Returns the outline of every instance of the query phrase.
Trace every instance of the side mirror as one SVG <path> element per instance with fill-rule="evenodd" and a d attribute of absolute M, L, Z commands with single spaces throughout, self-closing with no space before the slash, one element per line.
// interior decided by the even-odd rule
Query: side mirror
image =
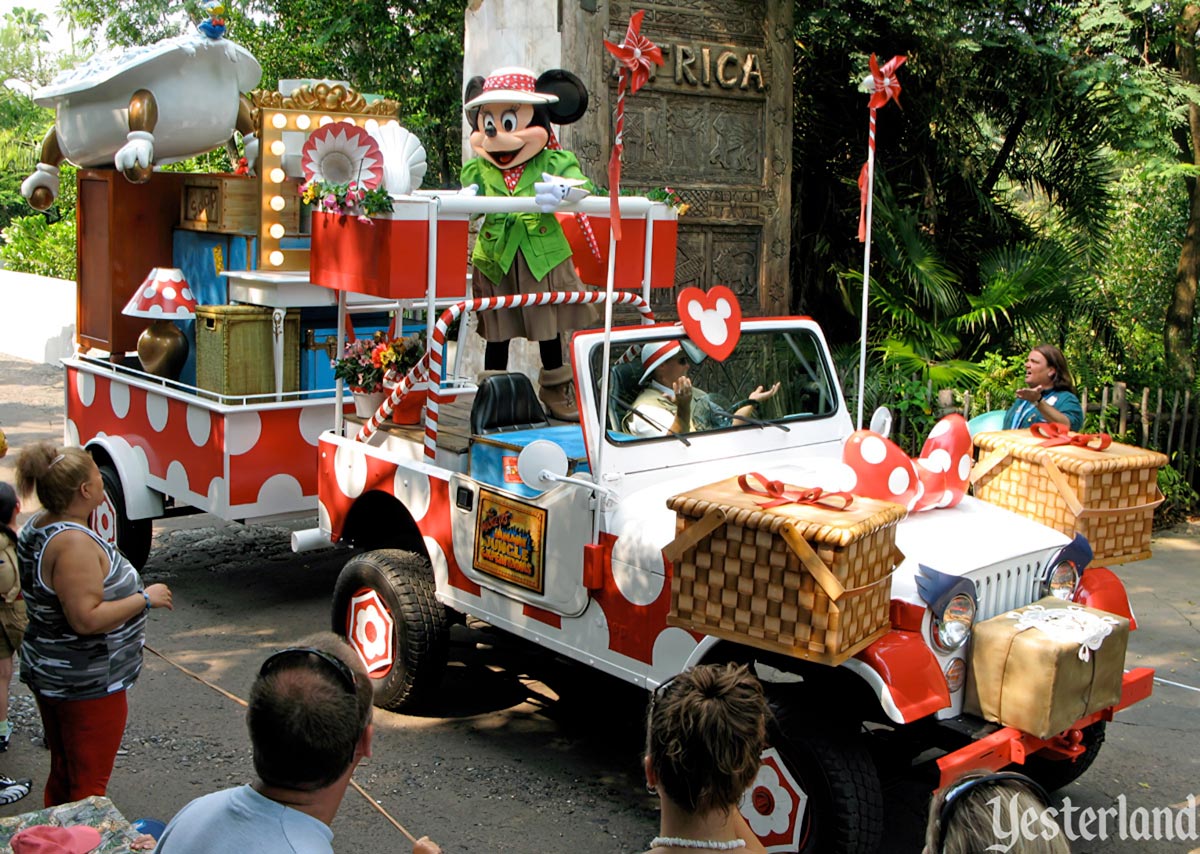
<path fill-rule="evenodd" d="M 520 452 L 517 462 L 518 475 L 525 486 L 543 492 L 552 482 L 565 477 L 569 469 L 568 459 L 565 451 L 557 444 L 541 438 L 530 443 Z"/>

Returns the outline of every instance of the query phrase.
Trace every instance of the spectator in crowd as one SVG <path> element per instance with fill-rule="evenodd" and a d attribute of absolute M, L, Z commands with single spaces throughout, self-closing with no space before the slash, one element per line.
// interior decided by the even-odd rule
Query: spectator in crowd
<path fill-rule="evenodd" d="M 7 750 L 12 732 L 12 725 L 8 719 L 9 691 L 13 673 L 13 655 L 20 647 L 24 637 L 27 621 L 25 604 L 21 596 L 19 569 L 17 554 L 17 535 L 13 527 L 21 507 L 15 489 L 8 483 L 0 482 L 0 717 L 0 753 Z"/>
<path fill-rule="evenodd" d="M 1035 423 L 1048 422 L 1066 425 L 1075 432 L 1083 428 L 1084 415 L 1064 356 L 1059 348 L 1052 345 L 1040 345 L 1031 350 L 1026 360 L 1025 387 L 1016 390 L 1016 399 L 1005 415 L 1002 429 L 1024 429 Z"/>
<path fill-rule="evenodd" d="M 311 638 L 305 645 L 282 650 L 265 659 L 251 689 L 247 719 L 257 781 L 203 796 L 189 803 L 170 822 L 159 839 L 157 854 L 204 854 L 215 851 L 253 851 L 257 854 L 331 854 L 333 834 L 330 826 L 342 802 L 352 774 L 361 760 L 371 755 L 373 689 L 360 658 L 345 642 L 328 633 Z M 413 854 L 440 854 L 440 848 L 425 837 L 413 845 Z"/>
<path fill-rule="evenodd" d="M 18 558 L 29 623 L 21 650 L 20 677 L 35 695 L 52 761 L 44 795 L 46 807 L 104 794 L 123 735 L 128 712 L 126 692 L 141 672 L 146 618 L 152 608 L 172 608 L 172 593 L 164 583 L 144 587 L 138 572 L 116 547 L 101 540 L 88 526 L 89 515 L 105 502 L 104 484 L 97 465 L 86 451 L 77 447 L 58 448 L 46 441 L 24 448 L 17 460 L 18 490 L 24 497 L 35 492 L 44 509 L 26 522 L 18 534 Z"/>
<path fill-rule="evenodd" d="M 991 850 L 1001 850 L 1017 854 L 1070 854 L 1070 846 L 1051 815 L 1047 813 L 1048 797 L 1043 788 L 1029 777 L 1013 772 L 986 773 L 974 771 L 938 792 L 931 802 L 923 854 L 974 854 Z"/>
<path fill-rule="evenodd" d="M 736 851 L 740 854 L 764 854 L 764 850 L 738 809 L 739 800 L 756 777 L 765 740 L 768 708 L 761 686 L 744 665 L 699 665 L 662 684 L 651 700 L 647 725 L 647 744 L 644 767 L 648 788 L 660 796 L 660 834 L 651 841 L 648 854 L 684 854 L 698 849 Z"/>

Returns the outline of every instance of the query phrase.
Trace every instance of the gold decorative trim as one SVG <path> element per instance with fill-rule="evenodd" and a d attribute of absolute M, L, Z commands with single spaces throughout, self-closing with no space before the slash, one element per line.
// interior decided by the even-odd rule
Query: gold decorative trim
<path fill-rule="evenodd" d="M 319 83 L 315 87 L 303 86 L 287 97 L 276 91 L 255 90 L 249 97 L 257 109 L 282 109 L 312 112 L 328 112 L 396 118 L 399 114 L 399 103 L 389 99 L 382 99 L 368 104 L 364 96 L 356 90 L 337 84 Z"/>

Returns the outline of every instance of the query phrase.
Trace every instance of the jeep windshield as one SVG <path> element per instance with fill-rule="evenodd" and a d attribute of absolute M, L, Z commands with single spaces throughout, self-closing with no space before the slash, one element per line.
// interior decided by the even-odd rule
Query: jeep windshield
<path fill-rule="evenodd" d="M 831 373 L 816 335 L 806 329 L 744 329 L 732 353 L 722 361 L 709 357 L 685 337 L 680 327 L 648 329 L 645 337 L 613 343 L 608 368 L 610 380 L 607 425 L 610 438 L 622 442 L 656 441 L 667 438 L 741 429 L 786 429 L 790 422 L 832 416 L 837 410 L 837 397 Z M 678 408 L 672 386 L 684 375 L 692 384 L 691 418 L 689 424 L 675 423 Z M 604 347 L 597 345 L 590 350 L 591 374 L 597 386 L 594 400 L 598 400 Z M 755 402 L 751 397 L 759 386 L 768 392 L 778 382 L 777 392 Z"/>

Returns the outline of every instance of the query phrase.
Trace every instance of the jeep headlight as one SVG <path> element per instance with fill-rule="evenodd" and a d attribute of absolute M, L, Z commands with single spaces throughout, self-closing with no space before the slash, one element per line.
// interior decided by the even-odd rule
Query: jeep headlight
<path fill-rule="evenodd" d="M 974 599 L 966 593 L 958 593 L 951 598 L 940 615 L 934 615 L 931 624 L 931 641 L 941 652 L 952 652 L 960 648 L 970 636 L 971 629 L 976 613 L 976 605 Z"/>
<path fill-rule="evenodd" d="M 1070 560 L 1063 560 L 1054 565 L 1048 573 L 1042 583 L 1042 596 L 1051 595 L 1064 600 L 1071 600 L 1079 580 L 1079 573 L 1075 563 Z"/>

